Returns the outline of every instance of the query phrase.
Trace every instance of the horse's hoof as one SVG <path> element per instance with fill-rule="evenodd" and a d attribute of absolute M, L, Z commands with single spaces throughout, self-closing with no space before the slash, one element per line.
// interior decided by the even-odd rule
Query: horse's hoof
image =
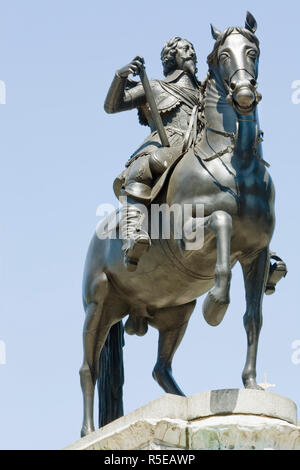
<path fill-rule="evenodd" d="M 156 365 L 153 370 L 152 375 L 154 379 L 163 389 L 166 393 L 172 394 L 180 396 L 185 396 L 185 395 L 178 385 L 174 379 L 170 368 L 158 366 Z"/>
<path fill-rule="evenodd" d="M 245 389 L 259 390 L 264 391 L 265 391 L 265 389 L 259 385 L 257 383 L 255 379 L 249 379 L 245 381 L 244 384 Z"/>
<path fill-rule="evenodd" d="M 229 300 L 228 295 L 224 300 L 224 296 L 218 295 L 217 287 L 207 294 L 203 304 L 203 315 L 207 323 L 212 326 L 218 326 L 222 321 L 224 317 L 227 310 L 229 304 Z"/>
<path fill-rule="evenodd" d="M 287 272 L 287 267 L 284 261 L 274 253 L 271 253 L 270 261 L 271 260 L 275 260 L 275 262 L 274 263 L 270 262 L 269 274 L 265 291 L 266 295 L 271 295 L 275 292 L 277 283 L 284 277 L 285 277 L 288 271 Z"/>
<path fill-rule="evenodd" d="M 81 438 L 82 438 L 95 431 L 95 428 L 91 426 L 83 426 L 81 430 Z"/>

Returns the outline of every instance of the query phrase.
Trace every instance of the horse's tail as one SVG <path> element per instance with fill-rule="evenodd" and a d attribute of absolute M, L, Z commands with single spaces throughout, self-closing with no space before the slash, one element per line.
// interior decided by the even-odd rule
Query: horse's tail
<path fill-rule="evenodd" d="M 122 321 L 120 321 L 112 326 L 109 333 L 100 355 L 99 364 L 98 390 L 99 402 L 99 428 L 122 416 L 123 416 L 123 392 L 124 376 L 123 357 L 124 335 L 124 329 Z"/>

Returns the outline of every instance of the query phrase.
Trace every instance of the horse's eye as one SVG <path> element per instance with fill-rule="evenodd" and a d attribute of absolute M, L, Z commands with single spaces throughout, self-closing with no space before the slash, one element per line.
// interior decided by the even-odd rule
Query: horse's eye
<path fill-rule="evenodd" d="M 219 57 L 219 61 L 223 62 L 223 63 L 229 58 L 229 54 L 225 52 L 224 52 L 222 53 L 221 53 Z"/>
<path fill-rule="evenodd" d="M 257 58 L 257 53 L 256 51 L 252 49 L 253 50 L 249 50 L 247 53 L 247 54 L 250 58 L 255 59 Z"/>

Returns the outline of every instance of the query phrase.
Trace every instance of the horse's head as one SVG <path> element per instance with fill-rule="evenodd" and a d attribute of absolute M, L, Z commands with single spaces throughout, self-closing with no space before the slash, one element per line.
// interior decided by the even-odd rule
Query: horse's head
<path fill-rule="evenodd" d="M 227 94 L 227 100 L 236 110 L 239 114 L 246 115 L 251 113 L 262 97 L 257 91 L 257 86 L 258 64 L 260 51 L 259 48 L 259 42 L 255 34 L 257 27 L 256 20 L 248 11 L 245 26 L 245 28 L 237 27 L 231 27 L 222 32 L 211 26 L 212 34 L 216 42 L 213 51 L 208 57 L 208 63 L 211 71 L 216 68 L 218 74 L 222 80 Z"/>

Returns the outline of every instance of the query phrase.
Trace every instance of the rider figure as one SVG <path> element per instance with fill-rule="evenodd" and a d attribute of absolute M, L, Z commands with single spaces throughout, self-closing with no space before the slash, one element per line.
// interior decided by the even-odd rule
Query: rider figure
<path fill-rule="evenodd" d="M 175 37 L 169 40 L 164 46 L 161 53 L 161 57 L 165 79 L 150 81 L 151 89 L 171 147 L 165 152 L 158 152 L 162 147 L 141 82 L 136 82 L 128 78 L 130 74 L 138 75 L 144 65 L 144 59 L 138 56 L 130 63 L 117 71 L 108 93 L 104 106 L 107 113 L 114 113 L 137 108 L 140 124 L 150 127 L 151 133 L 129 159 L 126 165 L 126 170 L 121 174 L 122 179 L 121 188 L 114 190 L 122 196 L 126 196 L 126 203 L 121 210 L 120 233 L 123 239 L 124 262 L 127 270 L 132 271 L 136 270 L 139 259 L 149 248 L 151 243 L 148 233 L 140 228 L 143 215 L 139 204 L 147 205 L 151 203 L 151 195 L 152 189 L 159 176 L 170 166 L 175 150 L 186 151 L 192 143 L 191 135 L 191 128 L 197 131 L 197 116 L 201 98 L 201 85 L 196 76 L 197 70 L 196 66 L 197 60 L 194 48 L 190 42 L 179 37 Z M 115 181 L 120 183 L 120 178 Z"/>

